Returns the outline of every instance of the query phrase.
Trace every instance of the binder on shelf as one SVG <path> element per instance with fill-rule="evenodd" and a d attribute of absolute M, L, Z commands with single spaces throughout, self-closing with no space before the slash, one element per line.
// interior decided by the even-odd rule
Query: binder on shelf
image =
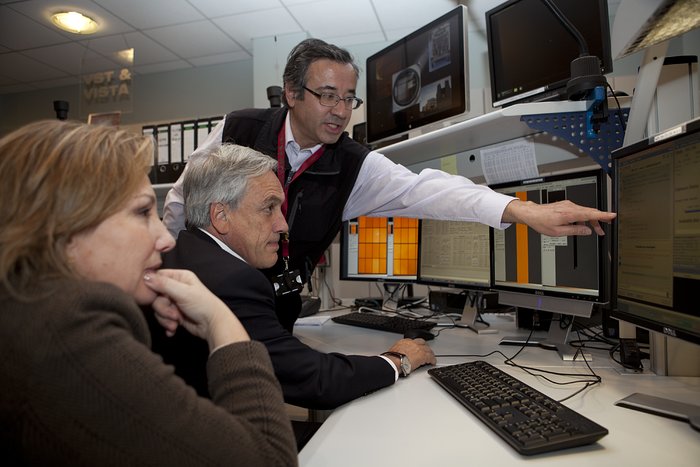
<path fill-rule="evenodd" d="M 209 119 L 201 119 L 196 122 L 197 129 L 196 132 L 196 144 L 198 148 L 206 139 L 210 130 Z"/>
<path fill-rule="evenodd" d="M 186 163 L 192 153 L 196 148 L 196 130 L 197 130 L 195 121 L 186 121 L 182 123 L 182 148 L 183 162 Z"/>
<path fill-rule="evenodd" d="M 154 150 L 152 159 L 151 164 L 151 168 L 149 172 L 149 179 L 153 185 L 154 184 L 157 183 L 157 155 L 158 153 L 156 137 L 156 131 L 157 131 L 155 126 L 150 125 L 148 126 L 142 126 L 142 133 L 144 136 L 148 136 L 153 139 L 153 143 Z"/>
<path fill-rule="evenodd" d="M 225 118 L 222 116 L 218 116 L 220 117 L 212 117 L 210 120 L 210 132 L 215 128 L 217 124 L 223 120 Z"/>
<path fill-rule="evenodd" d="M 180 122 L 176 122 L 169 125 L 170 137 L 170 160 L 166 172 L 168 181 L 177 181 L 184 168 L 182 132 L 183 134 L 183 124 Z"/>
<path fill-rule="evenodd" d="M 156 128 L 157 152 L 157 173 L 156 175 L 157 183 L 164 183 L 166 175 L 167 167 L 169 163 L 169 153 L 170 149 L 169 136 L 169 125 L 158 125 Z"/>

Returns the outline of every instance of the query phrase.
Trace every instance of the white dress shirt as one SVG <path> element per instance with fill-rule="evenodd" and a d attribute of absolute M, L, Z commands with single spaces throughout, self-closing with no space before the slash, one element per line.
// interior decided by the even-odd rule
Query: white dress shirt
<path fill-rule="evenodd" d="M 497 193 L 485 186 L 475 184 L 467 178 L 432 169 L 424 169 L 417 175 L 403 166 L 394 163 L 378 152 L 372 150 L 364 160 L 355 184 L 343 211 L 343 220 L 353 219 L 361 215 L 414 217 L 419 218 L 479 222 L 501 230 L 509 225 L 501 223 L 502 214 L 507 204 L 516 198 Z M 174 236 L 185 227 L 182 187 L 183 177 L 187 170 L 187 163 L 185 169 L 166 196 L 163 222 Z M 290 125 L 289 113 L 285 120 L 286 156 L 295 172 L 320 145 L 309 148 L 301 148 L 294 139 Z M 218 123 L 206 139 L 190 156 L 190 161 L 207 154 L 221 144 L 225 119 Z"/>

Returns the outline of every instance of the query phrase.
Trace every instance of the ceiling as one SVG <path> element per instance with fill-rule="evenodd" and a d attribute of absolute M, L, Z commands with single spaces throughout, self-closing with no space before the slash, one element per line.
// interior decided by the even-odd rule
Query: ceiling
<path fill-rule="evenodd" d="M 0 95 L 77 84 L 81 74 L 114 68 L 114 51 L 135 48 L 132 72 L 137 75 L 205 66 L 251 59 L 254 38 L 305 32 L 308 36 L 320 38 L 344 47 L 361 44 L 397 40 L 461 3 L 469 5 L 469 13 L 478 25 L 483 23 L 484 11 L 501 2 L 497 0 L 190 0 L 0 0 Z M 98 21 L 102 28 L 97 34 L 87 36 L 68 33 L 55 28 L 49 18 L 50 13 L 69 7 L 85 13 Z"/>

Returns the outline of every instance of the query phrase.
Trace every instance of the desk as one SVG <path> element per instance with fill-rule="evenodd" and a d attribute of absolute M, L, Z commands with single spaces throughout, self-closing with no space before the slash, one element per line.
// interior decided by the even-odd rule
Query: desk
<path fill-rule="evenodd" d="M 305 467 L 370 466 L 510 466 L 528 462 L 538 465 L 575 466 L 700 466 L 700 434 L 685 423 L 614 406 L 614 402 L 634 392 L 642 392 L 700 405 L 700 378 L 659 377 L 652 374 L 627 374 L 602 351 L 592 350 L 592 366 L 604 382 L 564 402 L 571 408 L 607 428 L 611 432 L 596 444 L 547 454 L 527 457 L 518 454 L 430 378 L 424 366 L 394 385 L 349 403 L 333 411 L 320 429 L 299 454 L 300 465 Z M 397 339 L 398 335 L 336 324 L 330 321 L 320 327 L 295 327 L 295 335 L 318 350 L 371 355 L 385 350 Z M 500 333 L 478 335 L 466 329 L 447 329 L 429 343 L 436 354 L 482 354 L 497 349 L 511 356 L 518 348 L 497 345 L 501 337 L 525 332 L 516 330 L 512 316 L 492 315 L 487 318 Z M 562 371 L 587 373 L 584 362 L 562 362 L 556 353 L 537 348 L 526 348 L 515 361 L 520 364 Z M 566 397 L 576 389 L 559 387 L 535 378 L 518 369 L 503 364 L 503 356 L 482 358 L 557 400 Z M 465 357 L 438 357 L 438 366 L 470 360 Z"/>

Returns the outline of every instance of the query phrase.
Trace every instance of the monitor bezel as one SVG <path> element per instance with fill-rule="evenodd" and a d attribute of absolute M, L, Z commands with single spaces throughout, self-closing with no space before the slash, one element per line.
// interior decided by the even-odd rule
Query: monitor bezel
<path fill-rule="evenodd" d="M 611 251 L 612 259 L 611 290 L 611 317 L 654 332 L 695 344 L 700 344 L 700 333 L 695 333 L 676 326 L 671 323 L 655 320 L 621 310 L 617 307 L 621 299 L 618 295 L 617 287 L 618 267 L 618 252 L 617 241 L 619 237 L 618 230 L 618 222 L 613 222 Z M 659 134 L 618 149 L 611 153 L 613 164 L 613 210 L 617 213 L 618 207 L 619 185 L 618 178 L 619 164 L 621 160 L 647 150 L 653 150 L 673 143 L 680 139 L 700 134 L 700 118 L 698 118 L 669 129 Z M 658 310 L 662 313 L 679 313 L 671 309 L 639 300 L 631 300 L 624 297 L 622 300 L 635 306 L 641 306 Z"/>
<path fill-rule="evenodd" d="M 372 282 L 394 284 L 415 284 L 417 281 L 417 276 L 394 276 L 365 274 L 361 275 L 348 275 L 347 239 L 347 225 L 351 221 L 347 220 L 342 222 L 339 237 L 340 242 L 339 249 L 340 263 L 339 280 L 348 281 L 353 281 Z M 402 217 L 400 216 L 380 216 L 385 218 Z"/>
<path fill-rule="evenodd" d="M 493 262 L 491 243 L 491 235 L 489 232 L 489 239 L 487 247 L 489 250 L 489 280 L 488 284 L 472 282 L 466 282 L 454 281 L 447 279 L 429 278 L 423 277 L 421 273 L 423 240 L 423 218 L 419 223 L 418 261 L 417 268 L 417 278 L 416 282 L 423 285 L 436 286 L 459 290 L 482 292 L 487 292 L 492 289 L 493 277 L 491 269 Z"/>
<path fill-rule="evenodd" d="M 511 295 L 516 294 L 526 296 L 519 298 L 527 303 L 537 303 L 536 297 L 540 297 L 545 300 L 549 298 L 572 300 L 580 302 L 588 302 L 592 304 L 603 304 L 608 303 L 610 295 L 609 283 L 610 271 L 609 246 L 608 235 L 596 236 L 597 243 L 599 272 L 598 277 L 598 295 L 578 294 L 572 291 L 561 291 L 549 288 L 538 289 L 512 286 L 500 284 L 496 281 L 494 241 L 495 228 L 490 228 L 491 274 L 492 290 L 498 292 L 505 292 Z M 504 188 L 517 187 L 530 184 L 543 183 L 585 177 L 596 177 L 597 210 L 607 211 L 608 205 L 608 185 L 609 177 L 603 169 L 595 169 L 569 172 L 490 185 L 492 189 L 496 191 Z M 601 223 L 601 227 L 608 233 L 611 229 L 605 224 Z M 558 310 L 557 312 L 567 314 L 566 310 Z M 553 302 L 559 304 L 561 300 L 555 300 Z M 535 298 L 534 302 L 529 297 Z"/>
<path fill-rule="evenodd" d="M 548 82 L 543 82 L 540 86 L 525 90 L 519 94 L 502 99 L 497 96 L 496 75 L 494 55 L 496 51 L 492 45 L 496 40 L 491 22 L 492 17 L 517 3 L 541 0 L 509 0 L 485 12 L 486 29 L 487 55 L 489 66 L 489 73 L 492 107 L 501 107 L 523 102 L 546 100 L 566 100 L 566 87 L 571 75 L 564 79 Z M 613 59 L 611 49 L 610 29 L 607 0 L 588 0 L 597 5 L 599 21 L 601 26 L 603 53 L 603 57 L 598 57 L 600 61 L 602 74 L 607 74 L 613 72 Z M 580 31 L 582 35 L 586 36 L 584 31 Z M 594 52 L 589 49 L 589 54 Z M 565 26 L 560 26 L 565 30 Z M 557 19 L 553 16 L 553 20 Z"/>
<path fill-rule="evenodd" d="M 469 70 L 468 37 L 468 23 L 467 6 L 459 5 L 453 9 L 404 37 L 368 57 L 365 64 L 367 101 L 366 99 L 367 142 L 373 145 L 384 142 L 390 142 L 407 136 L 409 132 L 420 129 L 427 129 L 438 124 L 455 119 L 465 118 L 469 111 Z M 407 42 L 418 36 L 423 34 L 456 16 L 459 29 L 457 36 L 462 40 L 458 41 L 459 50 L 456 56 L 463 60 L 459 67 L 461 74 L 458 85 L 463 88 L 463 98 L 460 107 L 438 112 L 402 125 L 397 125 L 389 129 L 375 132 L 371 124 L 372 116 L 385 109 L 375 109 L 375 99 L 373 99 L 373 83 L 371 79 L 371 63 L 380 59 L 397 48 L 406 47 Z"/>

